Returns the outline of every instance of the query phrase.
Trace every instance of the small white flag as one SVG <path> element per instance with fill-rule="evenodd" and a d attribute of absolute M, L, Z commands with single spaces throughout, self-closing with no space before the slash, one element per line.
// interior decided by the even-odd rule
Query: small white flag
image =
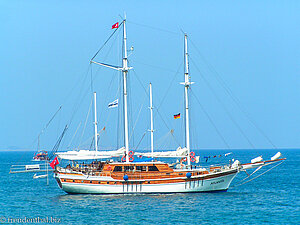
<path fill-rule="evenodd" d="M 118 107 L 118 99 L 117 99 L 112 102 L 108 104 L 108 108 L 111 108 Z"/>

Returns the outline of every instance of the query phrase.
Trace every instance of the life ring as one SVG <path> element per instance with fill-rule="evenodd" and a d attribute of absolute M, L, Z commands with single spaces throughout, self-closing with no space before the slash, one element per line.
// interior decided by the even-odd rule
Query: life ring
<path fill-rule="evenodd" d="M 187 157 L 185 157 L 181 159 L 180 162 L 186 162 L 187 161 Z"/>
<path fill-rule="evenodd" d="M 191 162 L 195 162 L 196 160 L 197 159 L 193 156 L 190 157 Z"/>
<path fill-rule="evenodd" d="M 134 154 L 134 152 L 133 151 L 129 151 L 128 155 L 129 153 L 129 156 L 133 156 Z"/>
<path fill-rule="evenodd" d="M 191 151 L 193 152 L 190 152 L 190 156 L 193 157 L 195 157 L 195 152 Z"/>
<path fill-rule="evenodd" d="M 134 161 L 134 158 L 131 154 L 129 157 L 129 161 L 132 162 Z"/>
<path fill-rule="evenodd" d="M 121 160 L 123 162 L 127 161 L 126 160 L 126 156 L 124 155 Z"/>

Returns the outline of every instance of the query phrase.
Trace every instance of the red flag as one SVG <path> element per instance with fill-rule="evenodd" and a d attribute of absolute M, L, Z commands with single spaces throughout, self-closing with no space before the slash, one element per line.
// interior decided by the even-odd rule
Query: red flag
<path fill-rule="evenodd" d="M 119 26 L 119 22 L 116 23 L 112 25 L 112 29 L 118 28 Z"/>
<path fill-rule="evenodd" d="M 54 159 L 50 164 L 50 166 L 54 169 L 55 166 L 59 164 L 59 162 L 56 156 Z"/>

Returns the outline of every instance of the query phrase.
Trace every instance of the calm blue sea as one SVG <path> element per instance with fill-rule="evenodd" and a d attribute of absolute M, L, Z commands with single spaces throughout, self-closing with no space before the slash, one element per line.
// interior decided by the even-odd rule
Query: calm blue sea
<path fill-rule="evenodd" d="M 60 190 L 52 176 L 50 178 L 50 185 L 46 186 L 46 179 L 32 179 L 33 174 L 9 174 L 9 169 L 12 164 L 28 164 L 32 158 L 33 152 L 0 152 L 0 224 L 14 221 L 13 224 L 21 223 L 29 219 L 40 221 L 48 219 L 49 223 L 57 221 L 53 224 L 300 224 L 300 150 L 280 150 L 287 159 L 284 163 L 254 181 L 238 187 L 230 189 L 226 192 L 212 193 L 179 194 L 159 195 L 77 195 L 69 195 Z M 232 155 L 225 157 L 224 156 L 210 159 L 207 163 L 202 162 L 204 165 L 217 164 L 223 161 L 227 161 L 232 157 L 245 163 L 261 154 L 266 160 L 275 154 L 277 150 L 234 150 Z M 203 162 L 203 156 L 210 156 L 223 154 L 227 152 L 214 150 L 216 151 L 200 151 L 195 153 L 201 153 Z M 233 185 L 245 177 L 245 173 L 240 173 L 234 181 Z"/>

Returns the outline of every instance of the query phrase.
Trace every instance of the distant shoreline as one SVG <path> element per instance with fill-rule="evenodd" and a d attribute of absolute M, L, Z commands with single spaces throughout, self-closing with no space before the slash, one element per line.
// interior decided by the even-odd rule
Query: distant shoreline
<path fill-rule="evenodd" d="M 26 152 L 26 151 L 30 152 L 34 152 L 37 150 L 23 149 L 11 149 L 13 150 L 5 149 L 0 149 L 0 152 Z"/>
<path fill-rule="evenodd" d="M 248 148 L 243 148 L 225 149 L 219 149 L 215 148 L 217 149 L 198 149 L 196 150 L 209 151 L 239 151 L 243 150 L 248 151 L 252 150 L 253 151 L 266 151 L 283 150 L 300 150 L 300 148 L 265 148 L 258 148 L 254 149 Z M 0 149 L 0 152 L 35 152 L 38 150 L 28 149 L 10 149 L 12 150 L 6 149 Z M 165 149 L 166 150 L 157 149 L 157 151 L 170 151 Z M 138 150 L 141 151 L 146 152 L 149 150 Z M 110 151 L 108 150 L 102 150 L 105 151 Z M 100 151 L 102 151 L 101 149 Z"/>

